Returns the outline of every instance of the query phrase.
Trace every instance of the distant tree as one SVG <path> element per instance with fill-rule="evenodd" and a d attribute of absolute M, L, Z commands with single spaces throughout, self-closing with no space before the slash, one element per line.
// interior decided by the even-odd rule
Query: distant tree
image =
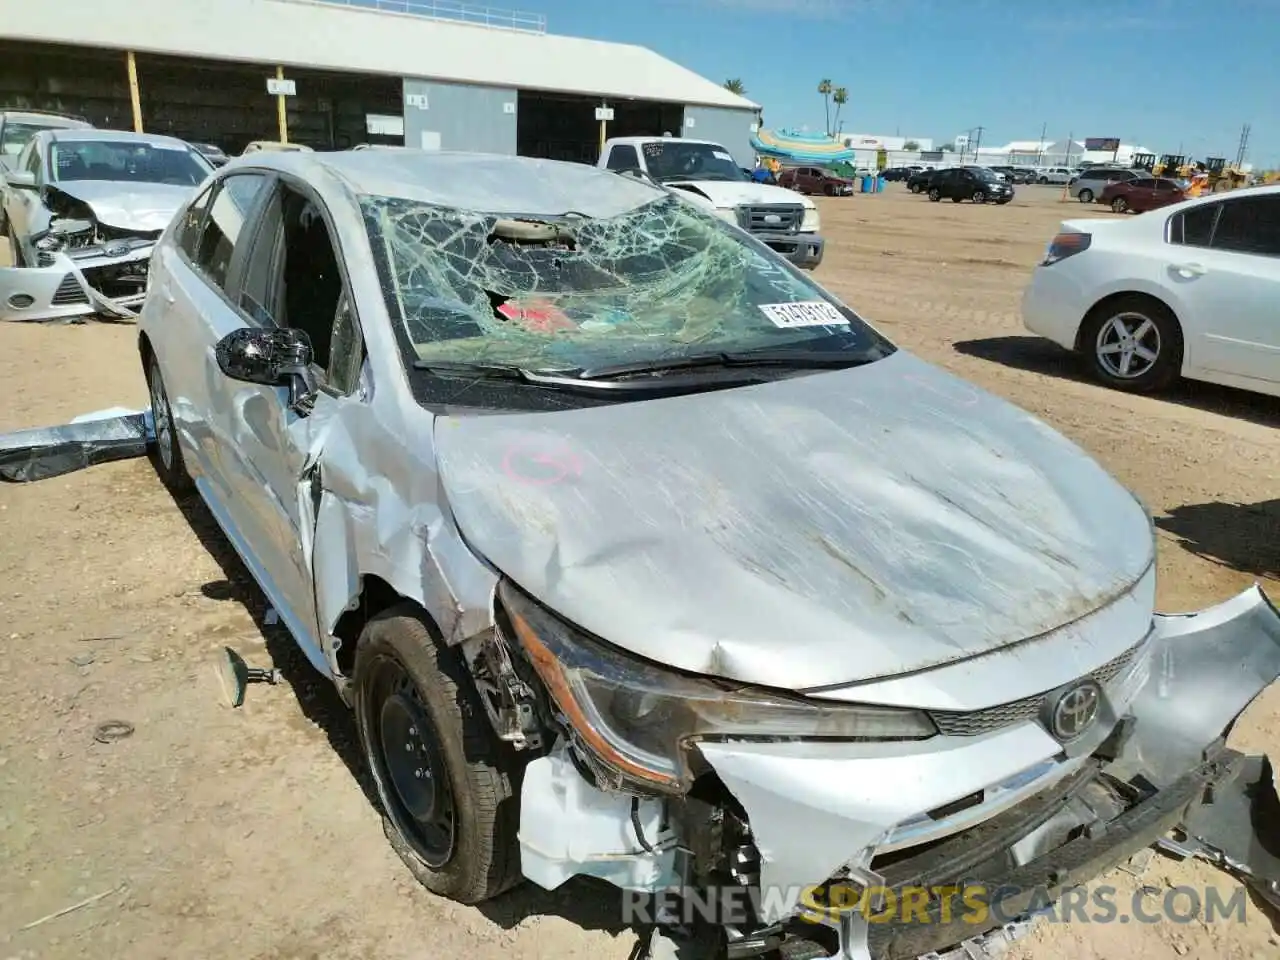
<path fill-rule="evenodd" d="M 904 151 L 915 152 L 920 150 L 920 144 L 915 140 L 909 140 L 904 143 L 903 148 Z"/>
<path fill-rule="evenodd" d="M 733 78 L 725 81 L 724 88 L 730 92 L 743 97 L 747 91 L 743 82 L 740 78 Z"/>
<path fill-rule="evenodd" d="M 836 106 L 834 120 L 832 125 L 835 129 L 839 129 L 839 124 L 840 114 L 844 105 L 848 103 L 849 93 L 846 87 L 841 86 L 834 89 L 832 96 L 832 101 Z M 829 129 L 828 136 L 834 137 L 835 133 Z"/>
<path fill-rule="evenodd" d="M 833 90 L 832 81 L 829 79 L 822 79 L 819 84 L 817 89 L 824 100 L 824 109 L 826 113 L 826 131 L 830 136 L 830 96 Z"/>

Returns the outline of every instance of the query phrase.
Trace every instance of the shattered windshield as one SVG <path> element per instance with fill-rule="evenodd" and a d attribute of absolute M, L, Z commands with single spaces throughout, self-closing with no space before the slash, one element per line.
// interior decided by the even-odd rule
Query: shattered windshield
<path fill-rule="evenodd" d="M 645 166 L 652 177 L 660 182 L 685 179 L 727 181 L 741 181 L 749 179 L 730 154 L 717 144 L 670 140 L 654 140 L 642 144 Z"/>
<path fill-rule="evenodd" d="M 657 363 L 688 356 L 770 349 L 873 351 L 891 347 L 854 314 L 765 247 L 678 197 L 666 195 L 614 217 L 596 219 L 569 212 L 554 218 L 524 219 L 443 207 L 406 199 L 365 195 L 360 201 L 376 257 L 380 260 L 389 312 L 402 326 L 417 361 L 508 365 L 536 371 L 575 371 L 622 363 Z"/>
<path fill-rule="evenodd" d="M 80 181 L 105 181 L 151 183 L 181 186 L 197 186 L 213 169 L 196 151 L 184 145 L 161 143 L 141 143 L 134 141 L 104 141 L 74 140 L 53 143 L 52 162 L 56 180 L 61 182 Z"/>

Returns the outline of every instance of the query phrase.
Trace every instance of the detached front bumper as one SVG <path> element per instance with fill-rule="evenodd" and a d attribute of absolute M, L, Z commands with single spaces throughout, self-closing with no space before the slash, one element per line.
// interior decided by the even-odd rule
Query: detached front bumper
<path fill-rule="evenodd" d="M 805 269 L 814 269 L 822 262 L 824 254 L 825 239 L 815 233 L 752 233 L 753 237 L 762 242 L 796 266 Z"/>
<path fill-rule="evenodd" d="M 153 246 L 149 245 L 134 248 L 119 256 L 109 256 L 104 253 L 71 256 L 64 252 L 48 254 L 49 264 L 45 266 L 0 268 L 0 321 L 49 321 L 96 315 L 119 321 L 133 321 L 145 297 L 145 279 Z M 141 292 L 112 297 L 104 288 L 113 292 L 121 285 L 128 287 L 141 287 Z"/>
<path fill-rule="evenodd" d="M 1280 675 L 1280 615 L 1256 587 L 1225 603 L 1190 616 L 1159 616 L 1126 692 L 1109 686 L 1103 697 L 1128 703 L 1125 712 L 1100 709 L 1096 743 L 1063 746 L 1037 722 L 1025 722 L 979 738 L 942 737 L 906 748 L 790 742 L 702 744 L 702 754 L 746 812 L 759 855 L 764 923 L 794 922 L 798 914 L 835 930 L 843 957 L 900 960 L 980 936 L 1034 906 L 1095 878 L 1180 827 L 1192 838 L 1192 849 L 1246 874 L 1259 869 L 1263 885 L 1280 880 L 1279 860 L 1258 855 L 1255 867 L 1228 850 L 1272 848 L 1274 837 L 1251 844 L 1237 836 L 1210 836 L 1225 819 L 1202 813 L 1216 806 L 1278 805 L 1268 765 L 1265 783 L 1254 783 L 1260 764 L 1224 748 L 1225 735 L 1248 704 Z M 900 909 L 919 897 L 915 910 L 870 924 L 866 904 L 850 905 L 849 890 L 875 891 Z M 943 908 L 946 897 L 975 896 L 988 900 L 986 911 Z M 832 889 L 841 890 L 841 904 L 822 899 Z M 963 887 L 956 894 L 940 895 L 936 887 Z"/>

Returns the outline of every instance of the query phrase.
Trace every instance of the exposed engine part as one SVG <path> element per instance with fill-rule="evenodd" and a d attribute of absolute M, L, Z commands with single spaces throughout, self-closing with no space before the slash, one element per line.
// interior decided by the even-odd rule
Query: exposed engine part
<path fill-rule="evenodd" d="M 500 629 L 495 629 L 465 646 L 464 651 L 468 657 L 471 670 L 491 723 L 499 738 L 511 744 L 518 751 L 541 749 L 544 744 L 543 724 L 539 717 L 538 695 L 532 682 L 522 675 L 511 655 Z"/>

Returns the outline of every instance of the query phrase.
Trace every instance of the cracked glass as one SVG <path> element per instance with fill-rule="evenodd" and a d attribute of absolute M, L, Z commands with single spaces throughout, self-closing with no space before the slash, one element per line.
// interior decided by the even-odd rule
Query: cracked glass
<path fill-rule="evenodd" d="M 853 313 L 758 242 L 677 197 L 666 195 L 613 217 L 594 218 L 568 211 L 557 217 L 521 218 L 517 215 L 464 210 L 393 197 L 364 196 L 361 205 L 375 254 L 383 262 L 385 294 L 392 319 L 400 322 L 419 361 L 507 364 L 540 371 L 580 370 L 604 364 L 661 361 L 689 355 L 774 348 L 802 349 L 811 341 L 841 338 L 853 349 L 872 346 L 879 338 Z M 805 303 L 809 318 L 793 324 L 772 307 Z"/>

